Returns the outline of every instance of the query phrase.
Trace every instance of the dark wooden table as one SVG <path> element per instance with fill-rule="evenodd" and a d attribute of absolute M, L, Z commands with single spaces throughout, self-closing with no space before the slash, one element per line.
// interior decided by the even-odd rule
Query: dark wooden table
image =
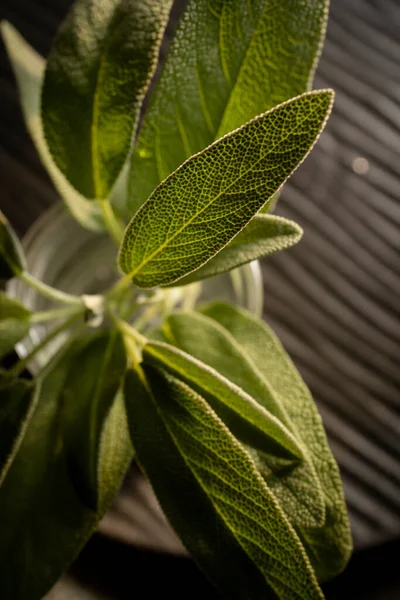
<path fill-rule="evenodd" d="M 400 598 L 400 592 L 389 588 L 397 577 L 391 561 L 400 533 L 400 318 L 400 3 L 396 0 L 332 0 L 328 37 L 314 87 L 332 87 L 338 92 L 334 113 L 316 149 L 285 188 L 277 212 L 299 222 L 306 232 L 299 246 L 264 261 L 265 317 L 276 330 L 310 386 L 322 414 L 332 449 L 341 467 L 357 553 L 347 574 L 327 590 L 330 598 L 346 598 L 350 586 L 357 585 L 351 598 Z M 1 47 L 0 175 L 1 179 L 0 206 L 21 234 L 58 197 L 40 164 L 23 125 L 14 81 L 4 51 Z M 47 54 L 53 35 L 71 0 L 1 0 L 2 17 L 10 20 L 40 53 Z M 153 560 L 171 585 L 183 566 L 166 557 L 150 557 L 130 548 L 132 561 Z M 89 553 L 110 542 L 96 538 L 84 552 L 76 569 L 82 578 L 91 571 Z M 374 569 L 388 588 L 374 596 Z M 191 578 L 198 578 L 199 595 L 203 584 L 194 567 L 184 562 Z M 121 592 L 118 598 L 132 597 Z"/>

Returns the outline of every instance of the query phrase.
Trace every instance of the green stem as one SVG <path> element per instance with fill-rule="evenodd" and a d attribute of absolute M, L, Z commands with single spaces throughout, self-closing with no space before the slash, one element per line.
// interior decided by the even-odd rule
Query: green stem
<path fill-rule="evenodd" d="M 121 278 L 106 294 L 106 298 L 109 299 L 113 299 L 124 291 L 131 285 L 133 286 L 133 284 L 131 280 L 131 276 L 128 274 Z"/>
<path fill-rule="evenodd" d="M 9 375 L 13 377 L 17 377 L 24 370 L 27 365 L 37 353 L 41 351 L 46 345 L 54 339 L 61 333 L 72 325 L 80 317 L 80 313 L 76 313 L 68 319 L 48 333 L 43 339 L 25 358 L 21 360 L 9 371 Z"/>
<path fill-rule="evenodd" d="M 132 323 L 132 327 L 136 330 L 140 330 L 151 321 L 154 316 L 161 312 L 160 306 L 159 304 L 155 305 L 153 304 L 143 311 L 143 313 Z"/>
<path fill-rule="evenodd" d="M 140 334 L 137 330 L 124 321 L 117 317 L 113 317 L 114 321 L 116 325 L 123 335 L 132 338 L 140 347 L 144 347 L 148 343 L 148 339 L 144 335 Z"/>
<path fill-rule="evenodd" d="M 84 307 L 82 304 L 82 307 L 72 306 L 64 308 L 45 311 L 39 312 L 31 315 L 30 320 L 31 323 L 39 323 L 51 320 L 58 319 L 78 314 L 84 312 Z"/>
<path fill-rule="evenodd" d="M 82 299 L 77 296 L 63 292 L 52 287 L 44 283 L 37 279 L 26 271 L 21 273 L 20 278 L 28 285 L 35 289 L 41 294 L 46 297 L 54 301 L 72 305 L 83 305 Z"/>
<path fill-rule="evenodd" d="M 118 246 L 119 246 L 124 233 L 124 228 L 121 222 L 116 216 L 109 200 L 98 199 L 98 201 L 100 206 L 105 224 L 110 234 Z"/>

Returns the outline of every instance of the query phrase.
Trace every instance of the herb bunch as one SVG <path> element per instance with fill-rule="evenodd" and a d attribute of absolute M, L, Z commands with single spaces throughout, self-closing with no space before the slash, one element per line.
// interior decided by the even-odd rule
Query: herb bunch
<path fill-rule="evenodd" d="M 0 582 L 5 597 L 11 600 L 39 600 L 65 571 L 95 529 L 117 491 L 134 456 L 148 478 L 171 525 L 202 570 L 225 596 L 239 600 L 269 598 L 313 600 L 323 598 L 319 583 L 341 572 L 351 552 L 349 525 L 338 469 L 329 449 L 322 423 L 307 387 L 272 330 L 263 321 L 240 308 L 219 301 L 203 306 L 196 301 L 202 281 L 294 245 L 303 234 L 298 224 L 270 213 L 285 182 L 311 151 L 327 121 L 333 102 L 332 90 L 310 91 L 326 28 L 328 0 L 189 0 L 141 120 L 142 105 L 157 67 L 160 46 L 173 0 L 77 0 L 60 28 L 46 63 L 8 23 L 2 23 L 3 36 L 15 73 L 28 130 L 58 192 L 83 228 L 109 232 L 118 246 L 119 276 L 114 286 L 99 296 L 75 296 L 50 287 L 29 274 L 21 245 L 4 215 L 0 218 L 0 277 L 5 281 L 17 276 L 53 302 L 52 310 L 35 313 L 3 292 L 0 296 L 0 356 L 4 356 L 39 322 L 55 324 L 30 354 L 0 374 Z M 33 380 L 24 378 L 25 369 L 38 351 L 67 331 L 67 340 Z"/>

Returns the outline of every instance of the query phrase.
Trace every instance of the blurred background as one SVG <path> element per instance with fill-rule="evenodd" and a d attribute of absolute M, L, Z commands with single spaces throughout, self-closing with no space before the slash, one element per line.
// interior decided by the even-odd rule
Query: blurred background
<path fill-rule="evenodd" d="M 263 262 L 265 294 L 264 316 L 275 329 L 309 385 L 323 417 L 331 446 L 340 466 L 351 519 L 355 553 L 345 573 L 325 587 L 327 599 L 400 600 L 400 365 L 400 66 L 400 0 L 331 0 L 331 12 L 326 43 L 314 87 L 333 87 L 337 94 L 333 115 L 315 150 L 285 188 L 276 212 L 297 221 L 306 231 L 300 244 Z M 52 600 L 123 600 L 134 597 L 154 598 L 160 592 L 182 598 L 218 597 L 189 558 L 147 551 L 97 533 L 82 553 L 65 581 L 50 596 Z M 21 236 L 58 197 L 41 165 L 24 126 L 12 72 L 2 44 L 0 51 L 1 74 L 0 147 L 0 206 Z M 71 0 L 1 0 L 1 17 L 11 21 L 34 48 L 46 57 L 57 27 L 70 6 Z M 185 2 L 177 2 L 175 17 Z"/>

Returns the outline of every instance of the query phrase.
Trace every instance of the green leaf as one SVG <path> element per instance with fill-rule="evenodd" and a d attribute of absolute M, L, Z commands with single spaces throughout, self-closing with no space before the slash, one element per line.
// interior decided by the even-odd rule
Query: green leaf
<path fill-rule="evenodd" d="M 30 319 L 31 313 L 18 301 L 9 297 L 4 293 L 0 291 L 0 358 L 11 352 L 17 342 L 24 338 L 29 333 L 30 325 Z"/>
<path fill-rule="evenodd" d="M 70 371 L 86 361 L 85 370 L 82 366 L 83 377 L 73 377 L 70 373 L 67 380 L 68 390 L 63 389 L 61 402 L 67 402 L 69 406 L 63 417 L 65 429 L 68 433 L 70 450 L 69 457 L 69 464 L 70 472 L 83 501 L 91 508 L 96 510 L 101 500 L 99 493 L 99 483 L 98 458 L 103 426 L 107 415 L 119 389 L 126 365 L 126 356 L 124 344 L 119 333 L 111 333 L 102 336 L 89 346 L 84 347 L 82 352 L 75 356 Z"/>
<path fill-rule="evenodd" d="M 9 381 L 5 380 L 5 382 L 0 382 L 0 395 L 1 399 L 0 404 L 0 487 L 6 475 L 19 448 L 34 408 L 37 398 L 34 385 L 32 383 L 21 380 L 13 380 Z"/>
<path fill-rule="evenodd" d="M 276 105 L 311 89 L 312 79 L 324 37 L 328 10 L 328 0 L 306 0 L 299 2 L 287 0 L 191 0 L 170 46 L 165 65 L 152 96 L 138 139 L 137 148 L 132 157 L 129 207 L 132 215 L 147 198 L 154 188 L 190 156 L 202 150 L 215 140 Z"/>
<path fill-rule="evenodd" d="M 0 280 L 8 280 L 21 274 L 26 267 L 25 257 L 21 246 L 17 236 L 9 222 L 0 209 Z"/>
<path fill-rule="evenodd" d="M 339 573 L 346 565 L 351 553 L 352 547 L 348 518 L 339 471 L 336 463 L 330 451 L 321 419 L 310 393 L 300 375 L 274 333 L 266 324 L 245 311 L 222 303 L 215 303 L 204 310 L 205 314 L 219 322 L 236 340 L 260 374 L 267 380 L 279 396 L 297 432 L 296 436 L 305 443 L 320 480 L 324 497 L 326 516 L 324 528 L 297 528 L 298 533 L 304 544 L 319 580 L 330 579 Z"/>
<path fill-rule="evenodd" d="M 216 371 L 248 394 L 271 414 L 275 416 L 293 435 L 297 433 L 279 396 L 263 375 L 258 371 L 241 346 L 229 332 L 212 319 L 196 312 L 174 313 L 164 323 L 162 330 L 168 341 Z M 308 455 L 306 446 L 303 441 L 301 445 L 303 461 L 294 465 L 283 464 L 261 451 L 252 454 L 261 472 L 293 525 L 322 526 L 325 520 L 325 506 L 321 486 L 313 465 Z"/>
<path fill-rule="evenodd" d="M 132 447 L 128 430 L 122 394 L 115 392 L 117 378 L 121 383 L 127 359 L 120 354 L 121 339 L 113 333 L 105 333 L 74 340 L 54 358 L 41 379 L 41 386 L 34 412 L 30 420 L 20 447 L 0 489 L 0 514 L 7 517 L 2 520 L 0 543 L 0 578 L 3 597 L 15 600 L 40 600 L 57 580 L 72 561 L 95 528 L 118 489 L 132 456 Z M 79 476 L 90 472 L 97 452 L 97 509 L 90 507 L 82 493 Z M 97 382 L 107 376 L 100 374 L 102 369 L 107 371 L 110 382 L 107 398 L 97 396 Z M 77 440 L 79 434 L 84 434 L 87 446 Z M 105 357 L 111 357 L 106 365 Z M 76 453 L 81 452 L 79 461 Z"/>
<path fill-rule="evenodd" d="M 288 248 L 300 241 L 304 231 L 296 223 L 282 217 L 267 215 L 256 215 L 242 231 L 224 248 L 199 269 L 177 281 L 175 285 L 184 285 L 223 273 L 234 269 L 245 264 Z"/>
<path fill-rule="evenodd" d="M 156 67 L 159 48 L 171 5 L 173 0 L 108 0 L 102 3 L 95 0 L 77 0 L 60 29 L 48 59 L 42 94 L 42 114 L 45 134 L 50 150 L 55 162 L 68 180 L 84 197 L 103 199 L 108 197 L 129 153 L 134 132 L 136 128 L 142 101 Z"/>
<path fill-rule="evenodd" d="M 148 287 L 169 284 L 199 268 L 228 244 L 244 227 L 293 172 L 310 151 L 324 126 L 333 103 L 333 92 L 328 90 L 304 94 L 275 108 L 211 145 L 201 153 L 191 158 L 161 184 L 156 189 L 128 225 L 120 250 L 119 263 L 122 271 L 128 274 L 139 287 Z"/>
<path fill-rule="evenodd" d="M 143 372 L 129 371 L 126 379 L 125 394 L 131 434 L 138 458 L 148 477 L 167 517 L 192 556 L 210 579 L 226 597 L 238 600 L 268 598 L 308 600 L 324 598 L 302 547 L 271 492 L 259 474 L 250 457 L 200 395 L 172 376 L 145 365 Z"/>
<path fill-rule="evenodd" d="M 180 350 L 162 342 L 149 341 L 143 349 L 143 360 L 146 364 L 161 367 L 188 384 L 204 396 L 215 411 L 241 441 L 276 456 L 291 460 L 302 458 L 302 452 L 292 434 L 284 427 L 280 421 L 257 403 L 254 399 L 213 369 Z"/>
<path fill-rule="evenodd" d="M 44 137 L 40 109 L 40 96 L 45 67 L 45 61 L 21 36 L 10 23 L 3 21 L 1 25 L 2 35 L 18 86 L 22 108 L 26 126 L 30 134 L 42 162 L 49 174 L 57 190 L 66 203 L 73 216 L 82 226 L 92 230 L 99 231 L 104 229 L 101 212 L 97 204 L 87 200 L 77 192 L 68 182 L 55 164 L 50 154 Z"/>

